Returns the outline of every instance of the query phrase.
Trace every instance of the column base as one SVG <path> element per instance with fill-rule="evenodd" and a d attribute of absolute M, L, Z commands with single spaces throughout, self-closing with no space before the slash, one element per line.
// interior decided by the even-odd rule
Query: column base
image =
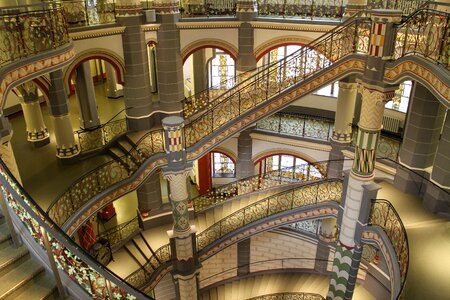
<path fill-rule="evenodd" d="M 394 179 L 394 183 L 395 187 L 401 191 L 409 194 L 423 196 L 426 187 L 423 181 L 423 178 L 417 174 L 413 173 L 401 166 L 398 166 L 396 172 Z M 425 173 L 427 172 L 422 172 Z"/>
<path fill-rule="evenodd" d="M 127 118 L 127 125 L 129 130 L 133 131 L 148 130 L 152 128 L 154 124 L 154 119 L 153 115 L 150 116 L 137 119 L 133 118 Z"/>
<path fill-rule="evenodd" d="M 107 98 L 112 99 L 116 99 L 120 98 L 124 96 L 123 89 L 119 89 L 121 90 L 107 90 Z"/>
<path fill-rule="evenodd" d="M 47 137 L 46 138 L 38 140 L 28 140 L 28 143 L 32 145 L 36 148 L 39 148 L 44 146 L 50 143 L 50 139 L 51 138 Z"/>
<path fill-rule="evenodd" d="M 60 159 L 61 162 L 70 163 L 75 161 L 78 160 L 78 157 L 80 153 L 80 149 L 79 149 L 78 145 L 75 145 L 69 148 L 57 148 L 57 153 L 56 155 L 58 159 Z"/>
<path fill-rule="evenodd" d="M 449 191 L 445 191 L 437 186 L 430 182 L 426 182 L 424 185 L 426 186 L 426 190 L 423 197 L 423 207 L 429 211 L 439 215 L 442 215 L 446 217 L 450 217 L 450 196 Z"/>

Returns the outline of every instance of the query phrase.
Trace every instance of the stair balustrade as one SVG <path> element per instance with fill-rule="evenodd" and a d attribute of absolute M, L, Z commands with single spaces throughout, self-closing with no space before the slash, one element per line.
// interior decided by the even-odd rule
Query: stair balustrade
<path fill-rule="evenodd" d="M 16 7 L 4 7 L 0 8 L 0 67 L 15 61 L 26 58 L 39 53 L 55 49 L 64 45 L 70 43 L 67 24 L 62 4 L 58 2 L 46 2 L 38 4 L 27 5 Z"/>
<path fill-rule="evenodd" d="M 248 300 L 325 300 L 325 298 L 319 294 L 302 292 L 292 292 L 288 293 L 278 293 L 270 294 L 254 297 L 247 299 Z"/>
<path fill-rule="evenodd" d="M 49 217 L 35 202 L 20 185 L 6 167 L 3 161 L 0 160 L 0 179 L 1 191 L 8 205 L 28 230 L 28 232 L 34 239 L 37 244 L 45 251 L 44 240 L 43 234 L 47 234 L 53 256 L 58 267 L 61 270 L 93 299 L 111 299 L 115 298 L 132 299 L 152 299 L 129 285 L 118 276 L 102 265 L 82 249 L 55 224 Z"/>

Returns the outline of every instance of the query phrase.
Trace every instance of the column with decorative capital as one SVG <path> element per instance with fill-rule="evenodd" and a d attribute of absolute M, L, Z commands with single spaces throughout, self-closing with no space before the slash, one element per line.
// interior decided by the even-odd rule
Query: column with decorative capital
<path fill-rule="evenodd" d="M 328 177 L 342 177 L 343 163 L 344 156 L 342 151 L 348 147 L 352 139 L 352 125 L 354 114 L 357 89 L 357 85 L 354 79 L 344 79 L 339 82 L 339 90 L 336 109 L 334 127 L 331 139 L 331 144 L 332 148 L 329 154 L 329 162 L 327 171 Z"/>
<path fill-rule="evenodd" d="M 189 201 L 188 182 L 188 178 L 192 166 L 186 160 L 186 152 L 184 148 L 184 136 L 183 131 L 184 121 L 181 117 L 171 116 L 163 119 L 162 123 L 164 130 L 164 140 L 168 163 L 163 170 L 164 176 L 168 180 L 170 193 L 169 197 L 172 205 L 173 221 L 173 229 L 168 232 L 173 260 L 173 273 L 176 283 L 178 299 L 186 300 L 198 298 L 197 276 L 199 272 L 199 264 L 196 252 L 195 226 L 191 226 L 189 222 L 188 199 Z"/>
<path fill-rule="evenodd" d="M 63 77 L 63 73 L 61 69 L 50 72 L 51 87 L 50 85 L 49 94 L 50 114 L 55 136 L 57 152 L 56 156 L 63 161 L 68 161 L 74 159 L 80 152 L 79 147 L 74 138 L 73 128 L 70 117 L 68 100 L 64 85 Z"/>
<path fill-rule="evenodd" d="M 17 89 L 21 95 L 20 102 L 22 109 L 25 121 L 27 133 L 27 140 L 36 147 L 40 147 L 46 145 L 50 142 L 49 133 L 44 121 L 40 104 L 37 86 L 31 81 L 29 81 L 17 87 Z"/>
<path fill-rule="evenodd" d="M 370 41 L 365 73 L 361 81 L 358 81 L 358 91 L 362 97 L 362 102 L 358 132 L 355 148 L 355 155 L 351 172 L 346 176 L 342 196 L 342 208 L 338 216 L 338 223 L 340 228 L 333 266 L 329 290 L 327 296 L 327 300 L 346 299 L 351 299 L 353 295 L 362 252 L 362 245 L 361 238 L 362 232 L 368 221 L 371 204 L 371 199 L 375 199 L 379 188 L 373 181 L 376 157 L 376 150 L 381 130 L 385 104 L 394 97 L 396 86 L 387 85 L 382 82 L 384 73 L 385 63 L 392 55 L 394 40 L 394 34 L 393 25 L 400 20 L 401 11 L 371 10 L 372 25 Z"/>

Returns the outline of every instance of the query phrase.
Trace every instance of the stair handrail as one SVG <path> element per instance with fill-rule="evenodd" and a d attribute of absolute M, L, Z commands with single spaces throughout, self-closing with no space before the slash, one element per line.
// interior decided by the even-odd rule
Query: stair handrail
<path fill-rule="evenodd" d="M 319 203 L 334 201 L 340 203 L 341 199 L 342 179 L 334 178 L 332 179 L 324 179 L 320 181 L 310 183 L 285 191 L 270 196 L 260 200 L 237 211 L 218 221 L 213 225 L 196 235 L 197 245 L 197 255 L 206 248 L 216 242 L 221 238 L 240 228 L 242 224 L 235 224 L 235 228 L 227 232 L 222 232 L 222 223 L 226 220 L 242 213 L 245 215 L 245 210 L 260 205 L 266 201 L 269 206 L 271 199 L 278 199 L 278 197 L 283 197 L 298 190 L 312 188 L 317 185 L 317 190 L 313 199 L 302 199 L 302 202 L 300 206 L 294 206 L 294 197 L 290 205 L 275 211 L 270 211 L 269 207 L 263 211 L 266 213 L 258 217 L 255 213 L 253 216 L 258 218 L 248 219 L 247 222 L 242 226 L 247 225 L 269 216 L 297 207 L 312 205 Z M 160 259 L 159 264 L 152 255 L 149 259 L 157 263 L 154 265 L 158 267 L 149 271 L 147 264 L 139 268 L 124 279 L 129 283 L 138 288 L 140 288 L 147 285 L 155 279 L 156 274 L 160 271 L 163 266 L 166 266 L 171 263 L 171 256 L 170 254 L 164 259 Z M 323 185 L 328 185 L 332 188 L 337 189 L 329 194 L 335 199 L 331 199 L 327 197 L 319 200 L 319 188 Z M 170 244 L 166 244 L 154 252 L 158 253 L 162 249 L 166 249 L 165 251 L 170 253 Z M 206 242 L 201 240 L 203 235 L 209 238 Z M 219 226 L 219 234 L 214 228 L 215 226 Z M 315 202 L 310 204 L 308 201 Z M 211 235 L 209 231 L 213 232 Z"/>
<path fill-rule="evenodd" d="M 399 299 L 403 293 L 409 266 L 409 244 L 406 230 L 401 218 L 389 200 L 385 199 L 372 199 L 372 203 L 368 223 L 369 226 L 377 226 L 381 227 L 389 238 L 391 242 L 397 257 L 397 261 L 400 270 L 401 282 L 399 294 L 397 295 L 397 299 Z M 387 226 L 388 222 L 390 226 Z"/>
<path fill-rule="evenodd" d="M 139 220 L 138 216 L 137 216 L 132 219 L 117 225 L 113 227 L 98 233 L 97 239 L 106 238 L 109 242 L 111 247 L 112 247 L 117 244 L 118 244 L 130 236 L 123 238 L 122 233 L 123 229 L 129 227 L 131 227 L 135 231 L 139 229 L 140 229 L 139 224 Z M 117 241 L 111 238 L 111 236 L 115 235 L 118 231 L 121 238 Z"/>
<path fill-rule="evenodd" d="M 282 300 L 286 299 L 307 300 L 325 300 L 325 298 L 321 295 L 316 293 L 302 292 L 284 292 L 280 293 L 275 293 L 267 294 L 250 298 L 246 299 L 247 300 Z"/>
<path fill-rule="evenodd" d="M 153 299 L 131 286 L 120 277 L 96 260 L 88 253 L 80 247 L 68 236 L 49 217 L 40 207 L 14 177 L 4 162 L 0 158 L 0 182 L 4 197 L 8 205 L 29 231 L 34 240 L 44 248 L 44 239 L 43 234 L 47 234 L 49 239 L 53 256 L 57 265 L 61 269 L 88 294 L 95 298 L 114 298 L 113 293 L 118 296 L 129 299 Z"/>
<path fill-rule="evenodd" d="M 349 18 L 343 22 L 339 24 L 329 31 L 310 42 L 298 50 L 278 61 L 258 67 L 254 69 L 241 74 L 234 76 L 228 80 L 238 83 L 230 89 L 223 93 L 219 96 L 214 99 L 215 100 L 223 96 L 230 91 L 236 89 L 241 86 L 249 83 L 251 79 L 256 77 L 262 73 L 266 72 L 270 70 L 275 66 L 283 62 L 283 61 L 287 61 L 299 55 L 307 49 L 314 49 L 316 45 L 330 36 L 342 28 L 346 27 L 354 22 L 359 19 L 367 19 L 363 16 L 363 12 L 358 12 L 358 13 Z M 209 109 L 214 106 L 221 102 L 217 103 L 214 101 L 214 103 L 207 103 L 203 106 L 200 106 L 200 109 L 193 112 L 187 112 L 183 104 L 183 112 L 186 119 L 201 112 L 205 108 Z M 209 88 L 197 93 L 184 101 L 192 101 L 190 98 L 194 97 L 209 91 Z M 242 78 L 242 81 L 238 80 Z M 187 102 L 183 102 L 184 105 Z"/>
<path fill-rule="evenodd" d="M 199 283 L 221 275 L 230 272 L 235 271 L 241 268 L 247 268 L 254 265 L 270 263 L 276 262 L 280 262 L 282 266 L 285 261 L 308 261 L 333 263 L 333 260 L 323 259 L 318 258 L 314 257 L 288 257 L 286 258 L 270 259 L 257 261 L 244 264 L 240 264 L 239 266 L 227 269 L 204 278 L 200 279 L 199 278 Z"/>
<path fill-rule="evenodd" d="M 326 161 L 310 162 L 296 166 L 283 168 L 279 170 L 275 170 L 241 179 L 219 186 L 207 193 L 196 197 L 190 200 L 193 204 L 195 215 L 208 209 L 233 197 L 241 195 L 248 194 L 248 192 L 239 193 L 239 186 L 252 186 L 252 190 L 249 192 L 256 192 L 268 188 L 262 182 L 266 180 L 274 180 L 278 183 L 276 186 L 283 184 L 305 182 L 322 179 L 322 177 L 315 177 L 310 174 L 311 167 L 316 168 L 321 173 L 323 177 L 327 177 L 326 173 L 329 160 Z M 299 178 L 295 178 L 284 176 L 283 173 L 291 173 L 295 175 L 297 169 L 302 170 L 306 170 L 306 174 Z"/>
<path fill-rule="evenodd" d="M 2 38 L 1 51 L 4 55 L 0 55 L 0 67 L 28 56 L 58 48 L 71 42 L 69 35 L 67 22 L 64 9 L 60 2 L 45 2 L 20 6 L 9 6 L 0 8 L 0 21 L 1 31 L 6 35 L 12 31 L 17 34 L 10 34 L 9 38 Z M 34 36 L 26 31 L 35 30 L 31 24 L 23 23 L 24 22 L 42 22 L 37 24 L 47 31 L 45 36 L 35 36 L 35 41 L 25 37 Z"/>

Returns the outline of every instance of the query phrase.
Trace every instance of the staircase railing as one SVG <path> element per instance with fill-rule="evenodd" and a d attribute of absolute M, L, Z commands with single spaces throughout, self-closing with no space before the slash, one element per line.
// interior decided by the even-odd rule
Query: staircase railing
<path fill-rule="evenodd" d="M 395 51 L 393 57 L 396 59 L 410 55 L 419 55 L 428 58 L 437 63 L 442 65 L 447 68 L 450 68 L 450 13 L 428 9 L 421 9 L 412 14 L 403 22 L 396 26 Z M 446 4 L 450 9 L 450 4 Z"/>
<path fill-rule="evenodd" d="M 425 5 L 433 2 L 434 1 L 422 0 L 367 0 L 367 10 L 376 9 L 386 9 L 401 10 L 403 13 L 403 15 L 408 15 L 412 13 Z"/>
<path fill-rule="evenodd" d="M 115 137 L 120 134 L 124 133 L 128 130 L 127 123 L 125 118 L 121 119 L 115 120 L 122 112 L 127 109 L 122 109 L 105 123 L 93 128 L 81 129 L 74 132 L 74 133 L 78 138 L 79 143 L 81 152 L 91 151 L 102 147 L 112 140 Z"/>
<path fill-rule="evenodd" d="M 285 293 L 276 293 L 259 296 L 247 299 L 248 300 L 287 300 L 285 299 L 294 300 L 324 300 L 325 298 L 319 294 L 314 293 L 300 292 L 287 292 Z"/>
<path fill-rule="evenodd" d="M 345 8 L 343 0 L 312 0 L 306 1 L 270 0 L 258 0 L 258 16 L 270 16 L 293 17 L 307 18 L 311 19 L 318 18 L 324 18 L 341 19 L 344 14 Z"/>
<path fill-rule="evenodd" d="M 373 199 L 368 224 L 371 226 L 380 226 L 385 231 L 391 242 L 394 248 L 394 249 L 400 269 L 401 283 L 401 289 L 399 293 L 399 297 L 402 294 L 408 271 L 409 261 L 409 245 L 406 230 L 400 217 L 391 203 L 385 199 Z"/>
<path fill-rule="evenodd" d="M 50 242 L 52 254 L 59 269 L 63 270 L 69 278 L 79 285 L 87 294 L 90 297 L 94 299 L 152 299 L 129 285 L 118 276 L 94 259 L 80 247 L 58 227 L 27 193 L 23 188 L 16 180 L 5 165 L 0 159 L 0 181 L 2 193 L 7 203 L 15 214 L 22 222 L 36 242 L 39 245 L 45 250 L 43 234 L 47 234 Z"/>
<path fill-rule="evenodd" d="M 256 202 L 233 213 L 217 222 L 197 235 L 197 251 L 199 252 L 228 234 L 238 229 L 257 221 L 270 216 L 299 207 L 306 206 L 333 201 L 336 202 L 341 202 L 342 184 L 342 179 L 327 179 L 319 182 L 315 182 L 276 194 Z M 144 267 L 138 269 L 124 279 L 125 281 L 138 288 L 142 287 L 152 280 L 161 267 L 169 264 L 171 260 L 170 251 L 170 245 L 168 244 L 155 251 L 157 257 L 151 256 L 150 261 L 145 264 Z"/>
<path fill-rule="evenodd" d="M 51 2 L 37 4 L 11 7 L 4 7 L 0 8 L 0 67 L 4 65 L 44 51 L 55 49 L 71 42 L 70 41 L 67 22 L 65 16 L 64 9 L 61 3 Z"/>
<path fill-rule="evenodd" d="M 234 197 L 254 192 L 260 190 L 264 190 L 276 186 L 294 183 L 311 181 L 323 179 L 326 175 L 328 161 L 322 162 L 308 163 L 289 168 L 285 168 L 256 175 L 226 184 L 220 186 L 205 194 L 192 199 L 194 209 L 195 213 L 199 213 L 204 210 L 212 206 L 226 201 Z M 311 172 L 311 169 L 315 169 L 317 172 Z M 320 176 L 316 176 L 317 173 L 321 174 Z"/>
<path fill-rule="evenodd" d="M 120 224 L 114 227 L 104 231 L 98 234 L 98 239 L 103 238 L 109 241 L 111 248 L 115 248 L 113 247 L 123 242 L 129 238 L 132 234 L 140 230 L 138 217 L 136 217 L 131 220 Z"/>

